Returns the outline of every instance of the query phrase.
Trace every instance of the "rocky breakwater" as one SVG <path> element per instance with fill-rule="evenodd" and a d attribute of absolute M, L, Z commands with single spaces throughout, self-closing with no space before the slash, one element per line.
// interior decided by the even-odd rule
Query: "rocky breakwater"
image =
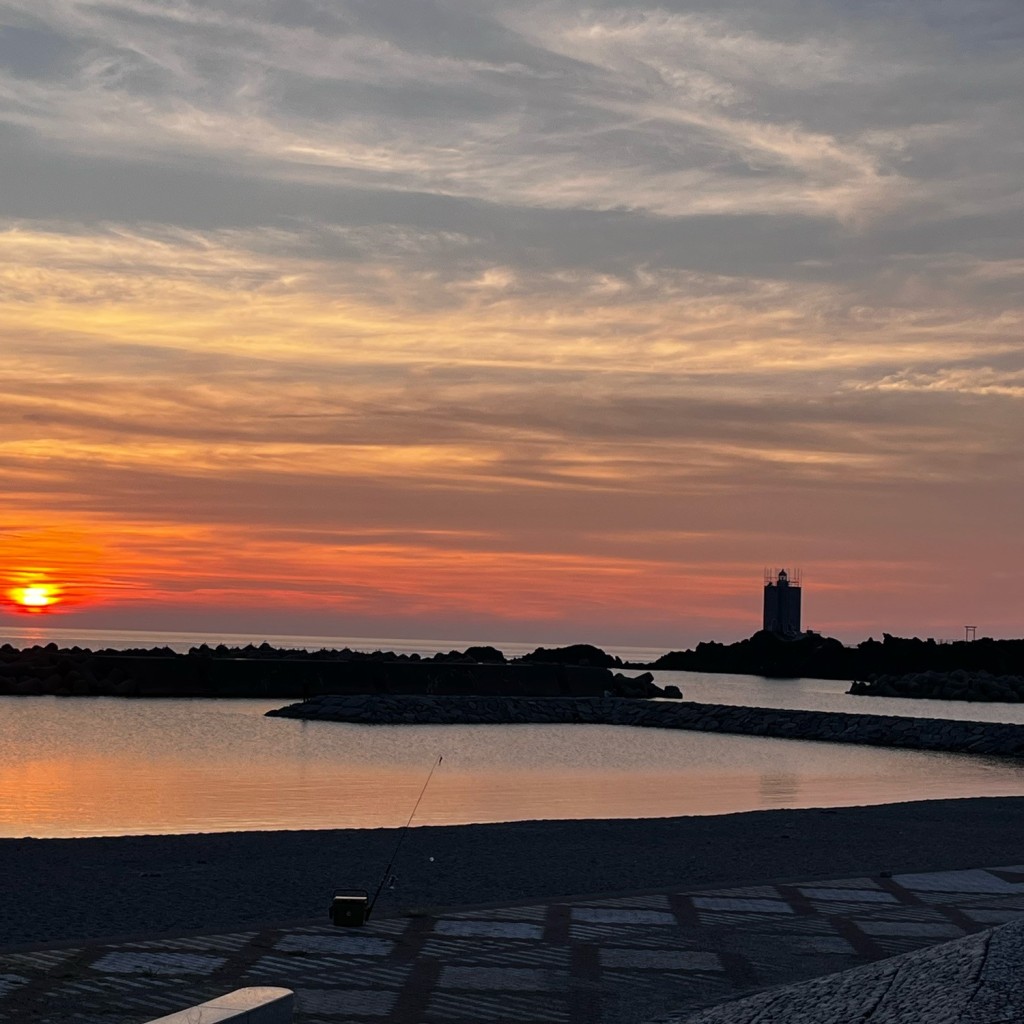
<path fill-rule="evenodd" d="M 1024 701 L 1024 677 L 1017 675 L 993 675 L 985 671 L 956 670 L 951 672 L 932 671 L 894 675 L 883 674 L 866 681 L 854 681 L 848 692 L 856 695 L 991 702 L 1019 703 Z"/>
<path fill-rule="evenodd" d="M 298 699 L 320 694 L 397 694 L 551 696 L 583 697 L 609 693 L 624 697 L 680 696 L 676 687 L 658 688 L 649 673 L 632 678 L 611 670 L 618 662 L 594 648 L 577 647 L 538 652 L 510 662 L 494 648 L 471 648 L 427 658 L 383 652 L 364 653 L 347 650 L 306 651 L 274 648 L 268 644 L 238 648 L 200 646 L 183 655 L 168 648 L 93 651 L 50 644 L 20 650 L 8 645 L 0 646 L 0 695 L 247 698 Z"/>
<path fill-rule="evenodd" d="M 611 697 L 572 698 L 446 697 L 363 695 L 326 695 L 268 712 L 268 716 L 364 724 L 605 724 L 674 729 L 1003 756 L 1024 757 L 1024 726 L 834 712 L 757 708 L 685 702 L 633 700 Z"/>

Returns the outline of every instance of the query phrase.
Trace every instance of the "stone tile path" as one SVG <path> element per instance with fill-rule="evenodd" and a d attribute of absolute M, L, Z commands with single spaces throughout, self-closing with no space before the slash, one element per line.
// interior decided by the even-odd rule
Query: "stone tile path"
<path fill-rule="evenodd" d="M 280 985 L 296 990 L 299 1024 L 457 1024 L 484 1020 L 522 1024 L 630 1024 L 691 1012 L 747 994 L 840 971 L 1024 918 L 1024 865 L 999 868 L 689 892 L 684 891 L 450 912 L 439 915 L 375 920 L 360 929 L 340 929 L 324 924 L 0 955 L 0 1022 L 64 1024 L 136 1024 L 246 985 Z"/>

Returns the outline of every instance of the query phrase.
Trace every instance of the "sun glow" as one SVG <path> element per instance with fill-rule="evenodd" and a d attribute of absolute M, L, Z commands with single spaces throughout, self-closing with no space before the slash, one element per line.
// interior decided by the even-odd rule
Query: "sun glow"
<path fill-rule="evenodd" d="M 49 584 L 36 583 L 13 588 L 8 591 L 8 595 L 13 602 L 20 610 L 28 612 L 43 612 L 59 602 L 59 589 Z"/>

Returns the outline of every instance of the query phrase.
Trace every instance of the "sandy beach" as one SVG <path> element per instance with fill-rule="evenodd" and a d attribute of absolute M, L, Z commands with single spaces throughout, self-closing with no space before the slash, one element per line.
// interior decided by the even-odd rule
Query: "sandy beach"
<path fill-rule="evenodd" d="M 1024 797 L 945 800 L 837 809 L 787 810 L 688 818 L 566 821 L 414 828 L 408 831 L 394 869 L 396 884 L 381 897 L 377 916 L 402 914 L 412 910 L 682 887 L 687 889 L 900 872 L 1024 863 Z M 0 873 L 4 890 L 0 950 L 116 938 L 245 928 L 324 918 L 333 887 L 375 888 L 396 844 L 397 830 L 255 832 L 53 840 L 0 839 Z"/>

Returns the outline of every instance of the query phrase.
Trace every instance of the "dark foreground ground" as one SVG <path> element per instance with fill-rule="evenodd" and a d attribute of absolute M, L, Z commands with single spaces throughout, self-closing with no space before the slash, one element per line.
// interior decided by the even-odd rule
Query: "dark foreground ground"
<path fill-rule="evenodd" d="M 787 810 L 704 817 L 618 821 L 566 821 L 414 828 L 408 832 L 395 866 L 396 886 L 381 899 L 377 915 L 396 915 L 413 908 L 462 906 L 653 889 L 719 887 L 1021 863 L 1024 859 L 1024 801 L 1024 797 L 932 801 L 832 810 Z M 398 838 L 396 830 L 337 830 L 49 840 L 0 840 L 0 950 L 114 937 L 211 930 L 236 930 L 313 918 L 324 919 L 333 887 L 375 888 Z"/>

